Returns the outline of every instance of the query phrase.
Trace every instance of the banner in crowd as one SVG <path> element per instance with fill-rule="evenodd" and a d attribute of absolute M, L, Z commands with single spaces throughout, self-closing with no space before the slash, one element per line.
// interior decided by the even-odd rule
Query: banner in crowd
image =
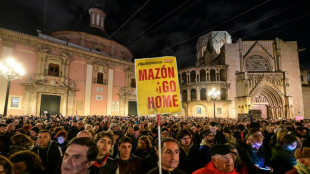
<path fill-rule="evenodd" d="M 174 57 L 158 57 L 160 58 L 155 58 L 135 59 L 135 74 L 136 80 L 137 100 L 138 114 L 139 116 L 153 114 L 160 114 L 177 113 L 181 112 L 181 102 L 179 85 L 178 80 L 178 76 L 176 58 Z"/>

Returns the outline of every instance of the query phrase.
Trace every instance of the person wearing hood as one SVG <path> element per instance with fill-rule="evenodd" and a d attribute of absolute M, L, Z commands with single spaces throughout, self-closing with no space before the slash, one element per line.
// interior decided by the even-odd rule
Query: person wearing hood
<path fill-rule="evenodd" d="M 203 133 L 203 138 L 200 144 L 200 148 L 199 149 L 201 152 L 203 157 L 201 158 L 204 160 L 202 160 L 204 164 L 206 164 L 210 162 L 211 160 L 211 155 L 210 150 L 214 145 L 214 135 L 215 137 L 214 133 L 209 130 L 208 130 Z"/>

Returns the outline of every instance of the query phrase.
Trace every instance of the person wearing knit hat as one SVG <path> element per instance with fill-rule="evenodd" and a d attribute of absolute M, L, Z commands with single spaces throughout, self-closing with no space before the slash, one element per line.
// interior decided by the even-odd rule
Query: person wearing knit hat
<path fill-rule="evenodd" d="M 209 130 L 207 130 L 202 133 L 203 134 L 203 138 L 200 144 L 200 150 L 203 156 L 203 163 L 206 164 L 211 161 L 211 155 L 210 150 L 214 145 L 215 144 L 214 141 L 214 135 L 215 137 L 214 133 Z"/>
<path fill-rule="evenodd" d="M 285 173 L 286 174 L 310 174 L 310 148 L 308 147 L 304 147 L 302 148 L 298 148 L 295 152 L 294 154 L 296 159 L 297 163 L 294 167 L 295 168 Z"/>

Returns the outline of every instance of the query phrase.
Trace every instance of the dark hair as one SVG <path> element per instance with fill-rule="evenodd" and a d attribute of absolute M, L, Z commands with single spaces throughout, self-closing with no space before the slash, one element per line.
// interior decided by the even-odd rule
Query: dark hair
<path fill-rule="evenodd" d="M 280 138 L 279 142 L 281 146 L 282 144 L 283 149 L 284 148 L 288 145 L 294 143 L 292 142 L 296 142 L 298 141 L 295 135 L 293 134 L 287 134 L 281 138 Z"/>
<path fill-rule="evenodd" d="M 212 122 L 211 121 L 210 126 L 217 126 L 217 123 L 216 122 Z"/>
<path fill-rule="evenodd" d="M 112 131 L 102 131 L 98 133 L 97 133 L 94 138 L 95 142 L 97 143 L 101 138 L 105 137 L 105 136 L 110 138 L 112 142 L 112 146 L 114 143 L 114 135 Z"/>
<path fill-rule="evenodd" d="M 5 173 L 9 174 L 13 174 L 14 172 L 13 165 L 10 160 L 5 157 L 1 155 L 0 156 L 0 166 L 1 164 L 6 172 Z"/>
<path fill-rule="evenodd" d="M 43 133 L 49 133 L 49 134 L 51 138 L 51 132 L 49 130 L 45 129 L 41 130 L 38 132 L 38 134 Z"/>
<path fill-rule="evenodd" d="M 245 128 L 246 127 L 242 124 L 238 124 L 237 128 L 239 131 L 243 131 Z"/>
<path fill-rule="evenodd" d="M 182 129 L 178 132 L 177 137 L 178 141 L 179 140 L 183 138 L 184 136 L 189 135 L 187 136 L 192 136 L 192 132 L 188 129 Z"/>
<path fill-rule="evenodd" d="M 70 145 L 75 144 L 83 146 L 87 146 L 89 148 L 87 152 L 87 161 L 92 161 L 96 160 L 97 155 L 98 153 L 98 149 L 96 143 L 91 139 L 87 137 L 83 137 L 79 138 L 74 138 L 68 142 L 67 149 Z"/>
<path fill-rule="evenodd" d="M 138 126 L 134 126 L 133 130 L 134 128 L 134 131 L 136 131 L 140 130 Z"/>
<path fill-rule="evenodd" d="M 44 167 L 42 163 L 41 158 L 35 153 L 31 151 L 25 150 L 24 151 L 20 151 L 13 154 L 10 157 L 11 162 L 15 163 L 20 162 L 25 162 L 27 167 L 26 169 L 27 173 L 41 173 L 44 171 Z"/>
<path fill-rule="evenodd" d="M 144 141 L 146 145 L 146 149 L 149 150 L 153 147 L 152 142 L 149 136 L 145 135 L 141 136 L 138 140 L 138 143 L 141 139 L 142 140 Z M 140 147 L 138 144 L 137 149 L 140 149 Z"/>
<path fill-rule="evenodd" d="M 1 122 L 0 127 L 7 127 L 7 125 L 2 123 Z"/>
<path fill-rule="evenodd" d="M 164 143 L 169 142 L 174 142 L 178 145 L 178 149 L 180 147 L 179 144 L 179 142 L 175 139 L 171 137 L 166 137 L 162 139 L 161 142 L 161 148 L 163 148 Z M 156 146 L 157 151 L 158 149 L 158 140 L 157 138 L 155 142 Z"/>
<path fill-rule="evenodd" d="M 223 130 L 223 132 L 231 134 L 231 132 L 229 128 L 227 127 L 226 126 Z"/>
<path fill-rule="evenodd" d="M 300 126 L 296 128 L 296 133 L 298 131 L 302 132 L 303 130 L 307 130 L 305 129 L 307 128 Z"/>
<path fill-rule="evenodd" d="M 21 146 L 23 147 L 30 148 L 30 146 L 34 145 L 34 141 L 28 136 L 25 134 L 17 134 L 13 135 L 10 139 L 12 143 L 13 144 L 17 146 Z"/>
<path fill-rule="evenodd" d="M 132 139 L 131 138 L 127 136 L 123 136 L 123 137 L 119 139 L 119 145 L 121 145 L 123 143 L 128 143 L 132 144 Z"/>
<path fill-rule="evenodd" d="M 169 131 L 168 130 L 167 128 L 162 128 L 161 132 L 165 131 Z"/>

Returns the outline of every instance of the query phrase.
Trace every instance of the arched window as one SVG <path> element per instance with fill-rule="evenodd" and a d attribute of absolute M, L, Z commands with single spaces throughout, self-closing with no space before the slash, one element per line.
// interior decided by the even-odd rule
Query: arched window
<path fill-rule="evenodd" d="M 49 65 L 48 72 L 49 77 L 50 76 L 54 76 L 59 77 L 59 65 L 57 64 L 50 63 Z"/>
<path fill-rule="evenodd" d="M 221 69 L 220 72 L 220 81 L 226 81 L 227 80 L 226 71 L 223 69 Z"/>
<path fill-rule="evenodd" d="M 221 88 L 221 94 L 220 92 L 221 96 L 221 100 L 226 100 L 227 98 L 227 93 L 225 88 Z"/>
<path fill-rule="evenodd" d="M 103 84 L 103 73 L 99 72 L 97 74 L 97 83 L 102 84 Z"/>
<path fill-rule="evenodd" d="M 196 82 L 196 70 L 195 72 L 194 70 L 190 72 L 190 82 Z"/>
<path fill-rule="evenodd" d="M 182 100 L 183 102 L 187 102 L 187 91 L 185 90 L 183 90 L 182 95 Z"/>
<path fill-rule="evenodd" d="M 187 77 L 186 72 L 183 72 L 182 75 L 182 84 L 186 84 L 187 82 Z"/>
<path fill-rule="evenodd" d="M 200 100 L 207 100 L 206 89 L 204 88 L 203 87 L 200 91 Z"/>
<path fill-rule="evenodd" d="M 135 88 L 136 88 L 136 83 L 135 78 L 132 78 L 131 80 L 130 87 Z"/>
<path fill-rule="evenodd" d="M 197 99 L 196 96 L 196 89 L 191 89 L 191 101 L 193 101 Z"/>
<path fill-rule="evenodd" d="M 204 81 L 205 83 L 206 79 L 206 72 L 203 68 L 201 71 L 200 69 L 200 81 Z"/>
<path fill-rule="evenodd" d="M 216 74 L 214 69 L 210 70 L 210 81 L 216 81 Z"/>

